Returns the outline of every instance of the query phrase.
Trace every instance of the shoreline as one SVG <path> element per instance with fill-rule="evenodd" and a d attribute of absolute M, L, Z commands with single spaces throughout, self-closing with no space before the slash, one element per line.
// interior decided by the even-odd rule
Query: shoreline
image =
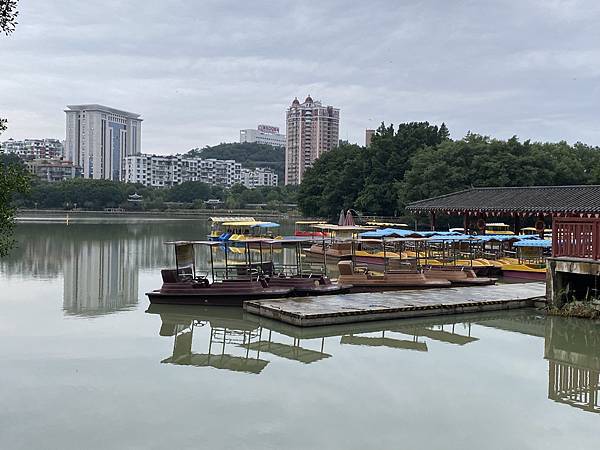
<path fill-rule="evenodd" d="M 207 220 L 211 217 L 220 216 L 239 216 L 270 219 L 284 219 L 291 220 L 303 218 L 296 214 L 283 213 L 276 211 L 236 210 L 217 209 L 213 210 L 180 210 L 158 211 L 103 211 L 61 210 L 19 209 L 14 216 L 16 224 L 23 223 L 79 223 L 92 222 L 100 220 L 123 221 L 167 221 L 190 220 Z"/>

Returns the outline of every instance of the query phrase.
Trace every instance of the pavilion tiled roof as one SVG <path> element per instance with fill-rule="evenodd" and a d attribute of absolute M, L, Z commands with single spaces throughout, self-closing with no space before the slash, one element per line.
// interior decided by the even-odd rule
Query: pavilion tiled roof
<path fill-rule="evenodd" d="M 542 186 L 520 187 L 486 187 L 474 188 L 414 202 L 407 205 L 406 209 L 411 212 L 440 212 L 455 213 L 472 211 L 487 212 L 542 214 L 595 214 L 600 213 L 600 185 L 573 185 L 571 186 Z"/>

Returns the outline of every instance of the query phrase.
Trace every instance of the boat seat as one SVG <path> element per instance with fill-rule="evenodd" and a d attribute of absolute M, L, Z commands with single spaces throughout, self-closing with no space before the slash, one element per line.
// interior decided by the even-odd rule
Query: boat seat
<path fill-rule="evenodd" d="M 162 279 L 164 283 L 176 283 L 178 282 L 177 271 L 174 269 L 162 269 L 161 272 Z"/>
<path fill-rule="evenodd" d="M 353 266 L 351 261 L 340 261 L 338 264 L 338 268 L 340 276 L 341 275 L 346 275 L 351 276 L 354 274 L 353 271 Z"/>

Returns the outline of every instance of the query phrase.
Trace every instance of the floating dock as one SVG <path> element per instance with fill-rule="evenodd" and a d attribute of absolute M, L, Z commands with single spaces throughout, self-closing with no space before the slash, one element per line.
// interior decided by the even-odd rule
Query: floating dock
<path fill-rule="evenodd" d="M 243 308 L 248 312 L 263 317 L 302 327 L 319 326 L 358 322 L 456 314 L 521 308 L 534 306 L 538 302 L 545 302 L 546 287 L 544 283 L 516 283 L 477 287 L 462 287 L 438 289 L 397 291 L 389 292 L 312 297 L 291 298 L 275 300 L 246 301 Z"/>

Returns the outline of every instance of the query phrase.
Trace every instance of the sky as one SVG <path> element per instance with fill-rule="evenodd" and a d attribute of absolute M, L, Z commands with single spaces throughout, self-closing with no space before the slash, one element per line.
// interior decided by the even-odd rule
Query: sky
<path fill-rule="evenodd" d="M 263 123 L 285 128 L 285 110 L 296 96 L 302 101 L 309 93 L 314 99 L 341 109 L 340 138 L 364 145 L 364 130 L 385 124 L 415 121 L 446 122 L 454 139 L 462 138 L 468 131 L 503 139 L 516 135 L 523 140 L 582 142 L 600 146 L 600 2 L 593 0 L 496 0 L 451 1 L 373 0 L 292 0 L 161 0 L 19 0 L 18 28 L 10 37 L 0 36 L 0 116 L 7 118 L 9 128 L 0 138 L 65 138 L 65 107 L 69 104 L 98 103 L 142 114 L 142 152 L 147 153 L 182 153 L 192 148 L 239 140 L 239 130 Z"/>

